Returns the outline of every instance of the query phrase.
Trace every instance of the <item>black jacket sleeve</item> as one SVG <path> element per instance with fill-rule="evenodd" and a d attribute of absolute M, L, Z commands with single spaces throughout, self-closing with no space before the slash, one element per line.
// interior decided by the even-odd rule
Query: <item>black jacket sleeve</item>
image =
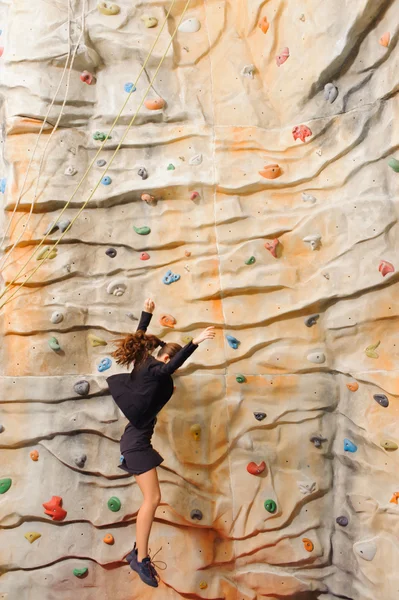
<path fill-rule="evenodd" d="M 165 364 L 157 360 L 158 364 L 151 364 L 148 370 L 149 374 L 155 377 L 160 377 L 166 375 L 170 375 L 180 367 L 198 347 L 198 346 L 191 341 L 180 350 L 177 353 L 169 362 Z"/>
<path fill-rule="evenodd" d="M 141 330 L 146 331 L 149 325 L 153 315 L 152 314 L 145 311 L 142 311 L 139 323 L 136 331 Z"/>

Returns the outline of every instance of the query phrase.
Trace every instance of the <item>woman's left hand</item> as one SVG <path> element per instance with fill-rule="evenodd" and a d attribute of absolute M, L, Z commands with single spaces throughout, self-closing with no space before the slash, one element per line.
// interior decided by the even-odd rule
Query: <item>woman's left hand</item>
<path fill-rule="evenodd" d="M 144 303 L 144 309 L 146 312 L 153 313 L 153 312 L 155 308 L 155 304 L 151 298 L 147 298 Z"/>

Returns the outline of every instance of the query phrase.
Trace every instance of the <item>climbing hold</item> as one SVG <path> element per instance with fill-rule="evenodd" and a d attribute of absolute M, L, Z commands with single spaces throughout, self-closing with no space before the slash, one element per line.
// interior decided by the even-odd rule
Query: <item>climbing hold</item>
<path fill-rule="evenodd" d="M 255 416 L 256 420 L 261 421 L 266 418 L 267 414 L 263 412 L 259 412 L 257 411 L 253 412 L 254 416 Z"/>
<path fill-rule="evenodd" d="M 186 345 L 191 342 L 194 338 L 192 336 L 186 335 L 187 336 L 182 336 L 182 338 L 181 338 L 184 344 Z"/>
<path fill-rule="evenodd" d="M 190 431 L 192 436 L 195 441 L 199 441 L 201 436 L 201 427 L 199 424 L 195 424 L 190 427 Z"/>
<path fill-rule="evenodd" d="M 279 55 L 276 56 L 276 62 L 277 66 L 280 66 L 286 62 L 290 55 L 289 53 L 289 49 L 290 48 L 287 47 L 283 48 Z"/>
<path fill-rule="evenodd" d="M 86 454 L 82 454 L 74 459 L 75 464 L 80 468 L 83 468 L 86 462 L 87 458 Z"/>
<path fill-rule="evenodd" d="M 308 137 L 312 136 L 312 132 L 309 127 L 306 126 L 302 124 L 303 125 L 296 126 L 293 128 L 292 133 L 294 140 L 300 139 L 303 142 L 305 142 L 307 137 Z"/>
<path fill-rule="evenodd" d="M 12 482 L 12 481 L 10 478 L 0 479 L 0 494 L 4 494 L 5 493 L 10 489 Z"/>
<path fill-rule="evenodd" d="M 235 338 L 236 337 L 229 335 L 227 335 L 225 336 L 227 340 L 229 345 L 234 349 L 237 349 L 239 344 L 240 344 L 240 341 Z"/>
<path fill-rule="evenodd" d="M 253 256 L 250 257 L 250 258 L 245 261 L 246 266 L 247 265 L 251 265 L 255 263 L 256 262 L 256 258 Z"/>
<path fill-rule="evenodd" d="M 337 525 L 338 524 L 343 527 L 345 527 L 348 525 L 349 521 L 347 517 L 345 516 L 340 516 L 336 518 Z"/>
<path fill-rule="evenodd" d="M 266 468 L 266 464 L 263 460 L 258 466 L 255 462 L 250 462 L 247 466 L 247 472 L 253 475 L 258 475 L 262 473 Z"/>
<path fill-rule="evenodd" d="M 273 513 L 276 511 L 277 507 L 277 506 L 275 501 L 271 499 L 267 499 L 264 503 L 264 507 L 269 513 Z"/>
<path fill-rule="evenodd" d="M 133 226 L 134 229 L 136 233 L 137 233 L 140 235 L 148 235 L 151 231 L 150 227 L 146 226 L 141 227 L 137 227 Z"/>
<path fill-rule="evenodd" d="M 159 110 L 165 107 L 165 101 L 161 98 L 156 98 L 154 99 L 146 99 L 144 103 L 147 109 L 152 110 Z"/>
<path fill-rule="evenodd" d="M 389 46 L 390 38 L 390 32 L 387 32 L 383 34 L 379 40 L 379 44 L 383 46 L 383 47 L 387 47 Z"/>
<path fill-rule="evenodd" d="M 244 66 L 242 70 L 241 71 L 241 75 L 245 76 L 249 78 L 254 79 L 254 74 L 256 71 L 256 67 L 254 64 L 251 64 Z"/>
<path fill-rule="evenodd" d="M 322 156 L 322 151 L 323 150 L 319 149 L 317 151 L 316 149 L 316 153 L 318 156 Z"/>
<path fill-rule="evenodd" d="M 191 252 L 189 251 L 185 251 L 185 255 L 186 257 L 190 257 L 191 256 Z"/>
<path fill-rule="evenodd" d="M 147 203 L 149 205 L 150 205 L 154 204 L 155 200 L 155 197 L 147 193 L 143 193 L 141 196 L 141 199 Z"/>
<path fill-rule="evenodd" d="M 54 222 L 50 224 L 44 233 L 45 236 L 50 235 L 54 233 L 59 229 L 58 224 L 59 223 Z"/>
<path fill-rule="evenodd" d="M 200 583 L 199 581 L 199 585 L 200 589 L 205 589 L 209 586 L 208 585 L 205 581 L 201 581 Z"/>
<path fill-rule="evenodd" d="M 316 482 L 297 482 L 298 486 L 299 489 L 302 494 L 305 495 L 313 493 L 316 489 Z"/>
<path fill-rule="evenodd" d="M 114 543 L 114 536 L 113 538 L 112 534 L 106 534 L 103 539 L 103 542 L 109 545 L 113 545 Z"/>
<path fill-rule="evenodd" d="M 327 83 L 324 88 L 324 99 L 330 103 L 331 104 L 335 101 L 338 95 L 338 89 L 335 85 L 331 83 Z"/>
<path fill-rule="evenodd" d="M 239 374 L 239 375 L 236 376 L 236 381 L 241 384 L 247 381 L 246 380 L 246 379 L 244 375 Z"/>
<path fill-rule="evenodd" d="M 389 401 L 386 395 L 382 394 L 375 394 L 373 397 L 375 401 L 385 408 L 389 406 Z"/>
<path fill-rule="evenodd" d="M 265 16 L 261 18 L 258 23 L 258 27 L 261 29 L 264 34 L 266 34 L 270 26 L 270 25 L 266 16 Z"/>
<path fill-rule="evenodd" d="M 280 177 L 282 173 L 281 170 L 280 166 L 277 164 L 269 164 L 271 165 L 267 165 L 258 173 L 263 177 L 269 179 L 274 179 Z"/>
<path fill-rule="evenodd" d="M 27 532 L 24 536 L 31 544 L 35 541 L 41 537 L 41 534 L 37 532 Z"/>
<path fill-rule="evenodd" d="M 93 334 L 90 334 L 89 332 L 88 337 L 89 341 L 92 347 L 102 346 L 106 346 L 107 344 L 107 342 L 103 339 Z"/>
<path fill-rule="evenodd" d="M 101 159 L 96 162 L 96 163 L 98 167 L 102 167 L 106 165 L 106 161 L 103 159 Z"/>
<path fill-rule="evenodd" d="M 94 76 L 89 72 L 85 70 L 85 71 L 82 72 L 80 76 L 81 81 L 87 84 L 87 85 L 91 85 L 95 84 L 96 80 Z"/>
<path fill-rule="evenodd" d="M 380 443 L 380 444 L 385 450 L 390 451 L 394 451 L 398 449 L 398 445 L 396 442 L 389 440 L 382 440 Z"/>
<path fill-rule="evenodd" d="M 89 382 L 85 380 L 81 380 L 74 384 L 74 390 L 78 395 L 85 396 L 89 394 L 90 386 Z"/>
<path fill-rule="evenodd" d="M 195 155 L 189 160 L 189 164 L 192 166 L 197 166 L 201 164 L 203 160 L 203 155 L 200 153 Z"/>
<path fill-rule="evenodd" d="M 388 164 L 395 172 L 399 173 L 399 160 L 396 159 L 392 157 L 392 158 L 389 159 Z"/>
<path fill-rule="evenodd" d="M 88 568 L 86 567 L 84 568 L 79 569 L 77 568 L 73 569 L 73 574 L 77 577 L 81 577 L 85 576 L 88 572 Z"/>
<path fill-rule="evenodd" d="M 179 25 L 178 29 L 180 32 L 187 33 L 194 33 L 200 30 L 201 26 L 200 22 L 197 18 L 193 17 L 195 18 L 190 18 L 184 21 Z"/>
<path fill-rule="evenodd" d="M 172 171 L 176 170 L 175 169 L 174 165 L 171 163 L 167 166 L 167 170 Z"/>
<path fill-rule="evenodd" d="M 67 513 L 61 506 L 62 502 L 62 498 L 58 496 L 52 496 L 51 500 L 41 505 L 45 508 L 45 514 L 50 515 L 53 521 L 60 521 L 64 519 Z"/>
<path fill-rule="evenodd" d="M 32 460 L 32 461 L 37 462 L 39 458 L 39 454 L 38 450 L 34 449 L 36 450 L 32 450 L 29 455 Z"/>
<path fill-rule="evenodd" d="M 346 438 L 344 440 L 344 451 L 350 452 L 352 453 L 356 452 L 358 448 L 357 447 L 352 441 Z"/>
<path fill-rule="evenodd" d="M 316 448 L 321 448 L 323 443 L 329 440 L 320 436 L 315 435 L 310 438 L 310 442 L 312 442 Z"/>
<path fill-rule="evenodd" d="M 316 323 L 320 316 L 319 314 L 313 314 L 315 315 L 311 315 L 305 319 L 305 324 L 307 327 L 311 327 L 316 324 Z"/>
<path fill-rule="evenodd" d="M 146 28 L 153 28 L 157 26 L 158 22 L 158 20 L 154 17 L 147 15 L 143 15 L 141 18 Z"/>
<path fill-rule="evenodd" d="M 190 514 L 191 519 L 193 519 L 202 520 L 203 516 L 202 512 L 198 509 L 193 509 Z"/>
<path fill-rule="evenodd" d="M 62 313 L 57 311 L 55 312 L 53 312 L 50 318 L 50 321 L 54 324 L 58 324 L 58 323 L 62 322 L 63 318 L 64 318 Z"/>
<path fill-rule="evenodd" d="M 302 238 L 305 243 L 309 243 L 311 247 L 312 251 L 313 251 L 319 248 L 321 239 L 321 235 L 319 234 L 312 234 Z"/>
<path fill-rule="evenodd" d="M 51 248 L 47 246 L 40 252 L 36 258 L 36 260 L 48 259 L 52 259 L 56 257 L 58 249 L 56 247 L 52 249 Z"/>
<path fill-rule="evenodd" d="M 390 503 L 394 503 L 394 504 L 398 505 L 399 496 L 399 492 L 395 492 L 390 500 Z"/>
<path fill-rule="evenodd" d="M 362 558 L 367 561 L 372 561 L 374 558 L 377 551 L 377 547 L 374 540 L 368 540 L 370 541 L 358 542 L 353 545 L 353 551 L 357 554 Z"/>
<path fill-rule="evenodd" d="M 169 314 L 165 314 L 161 316 L 159 320 L 160 324 L 165 327 L 174 328 L 177 322 L 175 318 L 171 315 Z"/>
<path fill-rule="evenodd" d="M 383 260 L 381 260 L 379 266 L 379 270 L 384 277 L 389 273 L 391 272 L 395 272 L 395 268 L 394 267 L 390 262 Z"/>
<path fill-rule="evenodd" d="M 303 538 L 302 541 L 304 545 L 304 549 L 308 552 L 312 552 L 314 550 L 314 546 L 313 542 L 309 539 L 307 538 Z"/>
<path fill-rule="evenodd" d="M 74 167 L 70 166 L 65 169 L 64 174 L 68 176 L 74 176 L 77 172 L 77 171 Z"/>
<path fill-rule="evenodd" d="M 310 194 L 305 193 L 307 192 L 302 192 L 302 198 L 304 202 L 309 202 L 313 204 L 317 201 L 317 198 Z"/>
<path fill-rule="evenodd" d="M 114 496 L 109 499 L 107 504 L 109 509 L 113 512 L 116 512 L 120 510 L 121 506 L 121 501 L 116 497 Z"/>
<path fill-rule="evenodd" d="M 0 181 L 0 192 L 4 194 L 5 192 L 7 179 L 5 178 L 1 178 Z"/>
<path fill-rule="evenodd" d="M 138 171 L 138 175 L 143 179 L 141 180 L 146 180 L 148 177 L 148 172 L 145 167 L 140 167 Z"/>
<path fill-rule="evenodd" d="M 352 383 L 345 384 L 350 391 L 354 392 L 358 390 L 359 386 L 360 385 L 356 382 Z"/>
<path fill-rule="evenodd" d="M 131 92 L 135 92 L 136 90 L 136 86 L 131 82 L 127 82 L 126 84 L 125 82 L 124 88 L 125 92 L 129 93 Z"/>
<path fill-rule="evenodd" d="M 277 248 L 280 242 L 279 241 L 276 237 L 275 239 L 270 242 L 271 241 L 266 241 L 264 245 L 265 248 L 271 253 L 273 257 L 277 258 Z"/>
<path fill-rule="evenodd" d="M 1 423 L 0 425 L 0 432 L 1 434 L 4 430 L 4 427 Z"/>
<path fill-rule="evenodd" d="M 97 6 L 98 9 L 101 14 L 108 15 L 115 15 L 119 14 L 120 10 L 120 8 L 117 4 L 110 2 L 99 2 Z"/>
<path fill-rule="evenodd" d="M 56 352 L 61 350 L 61 348 L 57 339 L 54 336 L 50 338 L 48 342 L 49 347 Z"/>
<path fill-rule="evenodd" d="M 380 341 L 376 342 L 378 343 L 368 346 L 365 350 L 366 355 L 371 358 L 379 358 L 379 356 L 377 352 L 375 352 L 376 348 L 380 345 Z"/>
<path fill-rule="evenodd" d="M 200 197 L 200 195 L 197 191 L 193 191 L 195 192 L 192 192 L 190 196 L 190 200 L 195 200 Z"/>
<path fill-rule="evenodd" d="M 126 290 L 126 285 L 122 282 L 114 281 L 116 282 L 111 282 L 107 287 L 107 293 L 110 294 L 117 296 L 122 296 Z"/>
<path fill-rule="evenodd" d="M 326 359 L 324 353 L 320 352 L 312 352 L 307 355 L 307 360 L 308 360 L 313 363 L 320 364 L 324 363 Z"/>
<path fill-rule="evenodd" d="M 102 372 L 109 369 L 111 367 L 112 363 L 111 359 L 107 357 L 107 358 L 102 359 L 97 368 L 99 372 Z"/>
<path fill-rule="evenodd" d="M 107 134 L 106 134 L 103 132 L 96 131 L 93 135 L 93 139 L 97 141 L 105 141 L 106 137 L 107 139 Z M 108 139 L 112 139 L 111 136 L 108 136 Z"/>
<path fill-rule="evenodd" d="M 142 252 L 140 255 L 140 260 L 148 260 L 150 257 L 150 255 L 146 252 Z"/>
<path fill-rule="evenodd" d="M 117 254 L 117 252 L 114 248 L 110 248 L 105 251 L 106 255 L 107 255 L 112 258 L 115 258 Z"/>
<path fill-rule="evenodd" d="M 180 279 L 180 275 L 176 274 L 172 274 L 174 273 L 170 270 L 168 270 L 162 280 L 164 284 L 169 285 L 174 282 L 179 280 Z"/>
<path fill-rule="evenodd" d="M 59 222 L 58 221 L 58 225 L 61 232 L 64 232 L 68 228 L 71 223 L 71 221 L 69 220 L 64 220 Z"/>
<path fill-rule="evenodd" d="M 110 185 L 112 182 L 112 181 L 111 177 L 105 175 L 101 181 L 102 184 L 106 186 Z"/>

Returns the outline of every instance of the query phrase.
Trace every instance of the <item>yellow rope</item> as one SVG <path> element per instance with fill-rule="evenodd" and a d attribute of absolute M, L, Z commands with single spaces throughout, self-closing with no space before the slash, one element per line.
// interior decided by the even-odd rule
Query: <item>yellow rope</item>
<path fill-rule="evenodd" d="M 101 183 L 102 179 L 109 169 L 112 164 L 114 159 L 136 118 L 141 107 L 148 93 L 151 88 L 176 34 L 191 0 L 187 0 L 178 24 L 173 33 L 166 49 L 138 107 L 110 160 L 97 183 L 89 196 L 77 214 L 60 237 L 52 247 L 55 248 L 74 223 L 87 204 L 92 198 Z M 134 88 L 133 88 L 113 124 L 103 143 L 85 173 L 77 188 L 61 212 L 59 217 L 62 215 L 79 189 L 81 184 L 104 146 L 117 121 L 120 117 Z M 42 238 L 37 248 L 15 277 L 1 293 L 0 298 L 4 295 L 9 288 L 17 279 L 25 267 L 33 258 L 49 234 Z M 48 254 L 33 271 L 29 277 L 15 290 L 7 300 L 0 305 L 0 309 L 12 299 L 18 291 L 21 288 L 26 284 L 48 258 Z M 174 0 L 168 12 L 157 39 L 167 22 L 168 17 L 176 0 Z M 150 54 L 144 64 L 135 82 L 137 82 L 147 63 L 151 55 Z M 151 53 L 157 40 L 156 39 L 150 52 Z"/>

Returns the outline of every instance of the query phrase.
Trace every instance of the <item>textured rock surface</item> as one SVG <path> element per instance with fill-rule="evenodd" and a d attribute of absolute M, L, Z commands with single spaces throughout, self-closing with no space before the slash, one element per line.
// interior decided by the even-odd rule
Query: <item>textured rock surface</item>
<path fill-rule="evenodd" d="M 119 2 L 120 12 L 112 17 L 99 13 L 93 0 L 55 2 L 1 2 L 0 70 L 3 128 L 1 167 L 3 254 L 0 265 L 3 285 L 30 280 L 2 309 L 0 480 L 12 478 L 12 486 L 0 496 L 0 599 L 58 600 L 133 597 L 254 599 L 396 599 L 399 588 L 397 477 L 399 453 L 380 446 L 383 439 L 398 443 L 398 364 L 396 270 L 383 276 L 378 267 L 383 259 L 398 268 L 398 175 L 387 161 L 398 157 L 398 0 L 313 1 L 261 0 L 192 0 L 183 18 L 200 21 L 176 34 L 147 98 L 166 101 L 161 111 L 139 105 L 185 9 L 185 1 L 176 2 L 140 80 L 136 79 L 172 4 Z M 120 370 L 114 363 L 105 373 L 97 368 L 112 350 L 109 340 L 133 329 L 145 298 L 152 295 L 157 307 L 151 332 L 176 342 L 212 323 L 219 329 L 214 343 L 202 344 L 176 378 L 176 394 L 159 415 L 152 444 L 166 460 L 158 470 L 163 497 L 151 532 L 150 549 L 167 564 L 158 593 L 143 584 L 123 560 L 135 540 L 135 519 L 143 497 L 134 479 L 119 473 L 119 440 L 126 422 L 109 395 L 105 377 Z M 67 515 L 61 523 L 44 514 L 43 505 L 54 496 L 60 496 Z M 63 235 L 53 259 L 28 261 L 47 230 L 52 231 L 40 248 L 50 248 Z M 99 157 L 95 155 L 127 97 L 132 81 L 137 86 Z M 293 128 L 306 125 L 313 135 L 293 140 Z M 112 157 L 135 111 L 138 115 L 111 164 Z M 282 172 L 273 180 L 259 174 L 276 164 Z M 165 313 L 177 319 L 173 330 L 158 323 Z M 248 473 L 247 464 L 267 463 L 261 475 Z M 181 278 L 167 286 L 161 281 L 169 269 Z M 80 395 L 73 388 L 78 381 L 88 381 L 89 391 Z M 355 453 L 344 452 L 344 438 L 358 446 Z M 115 513 L 106 504 L 114 496 L 122 502 Z M 382 393 L 390 400 L 386 409 L 373 399 Z M 195 442 L 190 427 L 201 425 L 201 439 Z M 85 70 L 95 77 L 89 86 L 80 79 Z M 228 345 L 226 334 L 240 340 L 237 350 Z M 265 500 L 275 500 L 276 512 L 265 511 Z M 319 236 L 321 242 L 313 251 L 308 236 Z M 89 333 L 108 343 L 93 347 Z M 274 256 L 264 245 L 279 239 Z M 313 314 L 321 315 L 310 328 L 304 321 Z M 31 531 L 41 535 L 31 543 L 24 536 Z M 16 289 L 15 285 L 2 294 L 2 304 Z M 192 510 L 201 510 L 202 521 L 191 519 Z M 115 537 L 112 545 L 103 542 L 106 533 Z M 29 458 L 32 450 L 40 451 L 37 462 Z M 54 336 L 62 349 L 48 347 Z M 338 516 L 349 519 L 345 527 L 336 522 Z M 378 42 L 389 31 L 388 46 Z M 318 448 L 310 438 L 326 439 Z M 346 386 L 358 381 L 357 392 Z M 159 22 L 148 28 L 148 17 Z M 252 413 L 267 413 L 261 421 Z M 83 212 L 69 225 L 89 198 Z M 151 233 L 135 233 L 146 226 Z"/>

